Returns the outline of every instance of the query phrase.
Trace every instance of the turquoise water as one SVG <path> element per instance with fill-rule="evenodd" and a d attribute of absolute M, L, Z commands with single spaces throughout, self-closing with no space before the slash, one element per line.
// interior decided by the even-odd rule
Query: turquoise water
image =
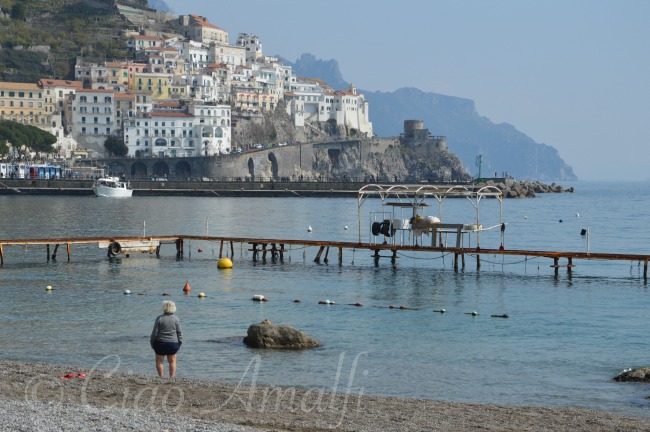
<path fill-rule="evenodd" d="M 191 241 L 182 260 L 176 259 L 173 246 L 164 245 L 160 259 L 147 255 L 109 260 L 97 245 L 73 246 L 71 263 L 60 248 L 57 261 L 46 262 L 44 247 L 4 246 L 6 266 L 0 273 L 0 313 L 2 357 L 154 374 L 153 355 L 147 340 L 165 292 L 177 303 L 186 341 L 179 356 L 179 376 L 231 382 L 271 384 L 369 394 L 404 396 L 470 402 L 582 407 L 647 416 L 650 386 L 612 383 L 610 379 L 624 368 L 650 365 L 647 325 L 650 314 L 650 296 L 638 262 L 577 261 L 571 275 L 564 268 L 555 276 L 550 260 L 519 257 L 483 256 L 480 271 L 469 256 L 465 268 L 455 273 L 451 256 L 403 253 L 394 267 L 385 259 L 375 268 L 368 251 L 344 251 L 343 265 L 338 267 L 336 254 L 331 252 L 329 265 L 312 262 L 318 248 L 292 248 L 284 262 L 254 263 L 246 246 L 236 245 L 233 271 L 217 270 L 218 244 Z M 357 241 L 357 199 L 268 199 L 139 197 L 127 200 L 105 200 L 92 197 L 37 197 L 1 196 L 0 201 L 0 238 L 151 235 L 187 234 Z M 574 194 L 548 194 L 536 199 L 504 200 L 505 246 L 509 248 L 634 253 L 648 253 L 650 209 L 647 184 L 603 184 L 578 182 Z M 304 352 L 257 351 L 244 347 L 241 340 L 250 324 L 264 319 L 291 325 L 317 338 L 324 346 Z M 473 223 L 474 212 L 463 200 L 444 202 L 444 222 Z M 480 205 L 483 225 L 494 224 L 495 200 Z M 500 245 L 499 231 L 482 234 L 481 245 L 486 248 Z M 376 202 L 362 209 L 362 241 L 368 241 L 369 212 Z M 260 304 L 249 299 L 255 294 L 263 294 L 271 300 Z M 193 287 L 191 296 L 181 293 L 186 280 Z M 590 228 L 589 246 L 579 231 Z M 337 305 L 318 305 L 324 299 L 335 301 Z M 505 314 L 509 319 L 490 318 L 492 314 Z M 446 315 L 432 312 L 445 307 Z M 347 305 L 361 301 L 363 308 Z M 402 304 L 410 309 L 389 309 Z M 208 296 L 199 300 L 198 291 Z"/>

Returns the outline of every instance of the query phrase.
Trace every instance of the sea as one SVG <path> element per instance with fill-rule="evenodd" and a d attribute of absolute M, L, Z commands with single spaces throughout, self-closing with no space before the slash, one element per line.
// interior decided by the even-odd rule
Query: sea
<path fill-rule="evenodd" d="M 453 256 L 446 253 L 400 252 L 395 261 L 382 257 L 376 266 L 369 250 L 344 249 L 340 266 L 336 248 L 330 251 L 327 262 L 313 262 L 319 248 L 288 246 L 283 260 L 253 261 L 249 244 L 234 244 L 233 269 L 218 269 L 219 242 L 186 241 L 183 257 L 177 257 L 174 245 L 162 245 L 160 254 L 135 254 L 110 258 L 96 243 L 71 246 L 69 262 L 64 244 L 49 261 L 44 246 L 2 246 L 6 262 L 0 272 L 0 357 L 11 360 L 40 362 L 155 376 L 154 355 L 148 343 L 153 323 L 165 299 L 175 300 L 183 330 L 183 346 L 178 355 L 178 376 L 237 384 L 278 386 L 310 390 L 465 402 L 584 408 L 642 416 L 650 416 L 650 385 L 616 382 L 611 379 L 625 369 L 650 365 L 650 291 L 643 277 L 643 263 L 636 261 L 573 260 L 574 267 L 554 269 L 552 259 L 522 256 L 481 255 L 479 269 L 475 255 L 465 255 L 465 264 L 455 270 Z M 370 228 L 377 212 L 388 211 L 379 199 L 317 198 L 135 197 L 124 199 L 11 195 L 0 197 L 0 239 L 182 235 L 376 242 Z M 480 224 L 489 229 L 463 238 L 463 244 L 506 249 L 650 254 L 650 182 L 564 182 L 574 193 L 551 193 L 528 199 L 482 200 L 478 205 L 464 198 L 435 201 L 421 211 L 441 218 L 446 223 Z M 318 340 L 323 346 L 305 351 L 258 350 L 246 347 L 242 341 L 250 325 L 265 320 L 297 328 Z M 396 232 L 397 240 L 410 242 L 407 232 Z M 268 302 L 252 302 L 253 295 L 264 295 Z M 186 283 L 192 288 L 189 294 L 182 292 Z M 412 216 L 391 214 L 392 219 Z"/>

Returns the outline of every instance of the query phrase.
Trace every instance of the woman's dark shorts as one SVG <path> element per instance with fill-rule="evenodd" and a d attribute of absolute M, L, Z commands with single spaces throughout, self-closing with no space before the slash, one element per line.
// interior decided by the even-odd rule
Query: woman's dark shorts
<path fill-rule="evenodd" d="M 176 342 L 160 342 L 156 341 L 158 342 L 154 342 L 153 348 L 156 354 L 164 356 L 171 355 L 175 355 L 180 348 L 180 344 Z"/>

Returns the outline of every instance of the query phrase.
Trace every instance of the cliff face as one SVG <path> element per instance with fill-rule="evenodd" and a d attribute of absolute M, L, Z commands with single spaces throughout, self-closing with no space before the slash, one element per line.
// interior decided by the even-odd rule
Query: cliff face
<path fill-rule="evenodd" d="M 459 159 L 445 150 L 437 149 L 426 141 L 404 144 L 394 138 L 387 138 L 360 141 L 358 146 L 348 146 L 338 151 L 334 152 L 322 149 L 314 152 L 312 171 L 311 175 L 317 178 L 347 180 L 384 182 L 395 181 L 414 183 L 425 181 L 437 182 L 464 181 L 472 180 L 470 175 L 466 173 Z"/>
<path fill-rule="evenodd" d="M 293 127 L 291 117 L 280 107 L 272 113 L 267 112 L 254 116 L 245 116 L 233 117 L 233 148 L 248 149 L 258 143 L 281 143 L 290 142 L 317 143 L 314 148 L 311 166 L 307 168 L 303 163 L 301 174 L 312 178 L 331 180 L 386 181 L 419 182 L 423 181 L 442 182 L 472 180 L 459 158 L 431 139 L 405 140 L 396 137 L 384 138 L 360 139 L 354 135 L 354 131 L 332 122 L 307 122 L 305 127 L 297 128 Z"/>

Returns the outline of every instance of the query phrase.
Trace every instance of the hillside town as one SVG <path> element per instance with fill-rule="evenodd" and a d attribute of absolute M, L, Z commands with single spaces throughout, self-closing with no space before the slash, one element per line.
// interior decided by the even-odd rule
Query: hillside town
<path fill-rule="evenodd" d="M 298 77 L 277 58 L 264 55 L 261 37 L 253 34 L 239 34 L 233 44 L 228 31 L 197 15 L 168 16 L 167 28 L 174 28 L 174 32 L 146 30 L 144 25 L 155 12 L 116 4 L 115 11 L 133 25 L 123 35 L 132 59 L 98 62 L 80 55 L 76 59 L 74 80 L 44 78 L 35 83 L 21 82 L 0 82 L 0 119 L 35 126 L 57 137 L 55 147 L 61 159 L 108 156 L 104 144 L 108 138 L 117 138 L 127 146 L 129 157 L 142 158 L 208 156 L 238 153 L 248 149 L 233 146 L 233 138 L 238 133 L 237 122 L 263 120 L 264 114 L 276 110 L 285 110 L 295 128 L 305 128 L 316 122 L 328 122 L 347 129 L 360 137 L 371 137 L 373 133 L 368 114 L 368 101 L 352 86 L 345 90 L 331 88 L 321 80 Z M 246 143 L 253 147 L 262 143 Z"/>

